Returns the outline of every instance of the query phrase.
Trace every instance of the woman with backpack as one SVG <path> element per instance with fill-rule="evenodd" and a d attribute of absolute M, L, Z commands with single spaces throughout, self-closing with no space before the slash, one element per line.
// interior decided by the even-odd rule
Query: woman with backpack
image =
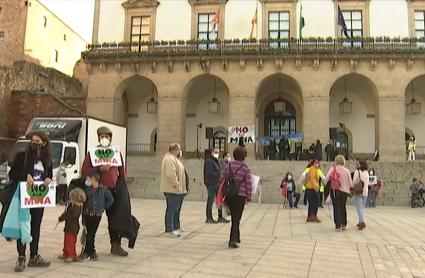
<path fill-rule="evenodd" d="M 343 155 L 338 155 L 335 159 L 335 165 L 330 168 L 326 176 L 327 186 L 330 188 L 329 193 L 331 196 L 333 208 L 334 218 L 335 227 L 337 231 L 345 230 L 347 225 L 347 214 L 346 207 L 347 197 L 350 196 L 352 185 L 351 173 L 345 166 L 345 159 Z"/>
<path fill-rule="evenodd" d="M 251 201 L 252 190 L 251 169 L 244 161 L 246 155 L 246 151 L 244 147 L 237 147 L 233 153 L 234 161 L 228 163 L 225 169 L 222 170 L 220 178 L 220 182 L 225 182 L 222 189 L 225 200 L 230 210 L 232 227 L 231 225 L 230 237 L 228 247 L 231 248 L 238 248 L 241 241 L 240 238 L 240 222 L 245 205 Z"/>
<path fill-rule="evenodd" d="M 359 219 L 359 224 L 358 222 L 357 227 L 360 231 L 366 227 L 365 222 L 364 207 L 368 194 L 368 186 L 369 178 L 368 167 L 368 163 L 364 160 L 359 161 L 359 168 L 354 172 L 353 183 L 354 189 L 356 189 L 357 184 L 362 186 L 363 190 L 355 195 L 356 207 Z"/>

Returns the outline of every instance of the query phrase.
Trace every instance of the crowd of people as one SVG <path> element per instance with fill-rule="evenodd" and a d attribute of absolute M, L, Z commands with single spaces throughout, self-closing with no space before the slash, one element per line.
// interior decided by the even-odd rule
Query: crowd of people
<path fill-rule="evenodd" d="M 44 207 L 30 208 L 21 208 L 20 191 L 20 183 L 25 181 L 27 188 L 33 187 L 42 182 L 46 186 L 52 186 L 56 177 L 58 184 L 58 203 L 67 203 L 63 214 L 58 217 L 58 222 L 65 222 L 63 247 L 62 252 L 58 257 L 66 262 L 73 262 L 90 260 L 94 261 L 98 260 L 94 242 L 96 234 L 104 212 L 106 212 L 111 246 L 111 254 L 119 256 L 127 256 L 128 252 L 121 247 L 121 238 L 129 238 L 129 249 L 134 247 L 140 225 L 137 220 L 132 216 L 128 196 L 128 189 L 125 183 L 125 166 L 123 162 L 121 166 L 104 165 L 93 168 L 89 153 L 87 154 L 82 167 L 82 176 L 75 187 L 68 194 L 68 188 L 62 188 L 67 183 L 64 171 L 60 170 L 57 176 L 53 178 L 52 163 L 52 147 L 48 136 L 42 132 L 36 132 L 29 135 L 30 143 L 28 147 L 24 152 L 18 153 L 12 163 L 9 175 L 11 181 L 7 187 L 0 192 L 0 200 L 2 204 L 2 209 L 0 217 L 0 234 L 9 241 L 16 240 L 18 257 L 15 267 L 15 272 L 22 272 L 27 267 L 47 267 L 51 265 L 50 261 L 43 258 L 39 253 L 39 242 L 44 211 Z M 112 131 L 106 127 L 100 127 L 97 131 L 99 147 L 109 147 L 112 139 Z M 77 237 L 80 231 L 80 216 L 85 230 L 85 247 L 81 254 L 77 255 L 76 249 Z M 26 259 L 26 245 L 30 246 L 30 253 L 29 260 Z M 66 161 L 61 163 L 61 168 L 66 167 Z"/>

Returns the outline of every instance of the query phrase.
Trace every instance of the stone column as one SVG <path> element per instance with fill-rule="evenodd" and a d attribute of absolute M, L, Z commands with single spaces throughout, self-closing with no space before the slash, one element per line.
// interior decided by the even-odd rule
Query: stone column
<path fill-rule="evenodd" d="M 303 97 L 303 148 L 307 148 L 318 139 L 321 141 L 323 148 L 329 139 L 329 97 Z"/>
<path fill-rule="evenodd" d="M 254 97 L 250 97 L 244 96 L 246 97 L 230 97 L 229 102 L 229 126 L 237 126 L 256 125 L 256 118 L 255 107 L 256 105 Z M 247 154 L 248 152 L 248 158 L 255 158 L 255 144 L 246 144 Z M 228 143 L 228 151 L 232 154 L 233 150 L 238 146 L 234 143 Z"/>
<path fill-rule="evenodd" d="M 380 156 L 380 160 L 387 161 L 406 161 L 405 138 L 405 97 L 379 97 L 377 105 L 378 109 L 376 114 L 377 120 L 376 130 L 377 144 Z"/>
<path fill-rule="evenodd" d="M 173 143 L 179 143 L 184 151 L 185 149 L 185 106 L 186 104 L 184 100 L 180 98 L 158 98 L 158 108 L 157 143 L 157 148 L 156 155 L 161 157 L 167 152 L 170 144 Z"/>

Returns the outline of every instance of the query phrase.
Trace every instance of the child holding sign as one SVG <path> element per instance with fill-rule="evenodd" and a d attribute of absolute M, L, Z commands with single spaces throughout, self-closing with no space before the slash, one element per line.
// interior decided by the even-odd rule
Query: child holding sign
<path fill-rule="evenodd" d="M 59 222 L 65 221 L 64 236 L 64 244 L 63 251 L 62 255 L 57 256 L 60 259 L 65 260 L 65 262 L 75 262 L 77 257 L 76 250 L 76 244 L 80 226 L 79 223 L 79 218 L 81 214 L 82 209 L 82 205 L 86 200 L 86 195 L 82 189 L 76 188 L 70 192 L 69 197 L 70 198 L 69 203 L 64 213 L 58 218 Z"/>

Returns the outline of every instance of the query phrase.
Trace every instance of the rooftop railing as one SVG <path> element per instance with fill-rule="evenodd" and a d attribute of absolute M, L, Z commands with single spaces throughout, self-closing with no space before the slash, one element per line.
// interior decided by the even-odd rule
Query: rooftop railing
<path fill-rule="evenodd" d="M 408 58 L 425 56 L 425 38 L 396 38 L 381 37 L 377 38 L 348 38 L 338 39 L 328 38 L 284 39 L 263 39 L 257 40 L 253 39 L 215 40 L 164 41 L 142 42 L 129 42 L 94 44 L 88 46 L 86 51 L 82 53 L 83 60 L 134 59 L 173 58 L 180 58 L 185 59 L 193 57 L 209 57 L 213 58 L 243 56 L 260 56 L 317 57 L 321 56 L 330 57 L 343 56 L 382 57 L 400 56 Z"/>

